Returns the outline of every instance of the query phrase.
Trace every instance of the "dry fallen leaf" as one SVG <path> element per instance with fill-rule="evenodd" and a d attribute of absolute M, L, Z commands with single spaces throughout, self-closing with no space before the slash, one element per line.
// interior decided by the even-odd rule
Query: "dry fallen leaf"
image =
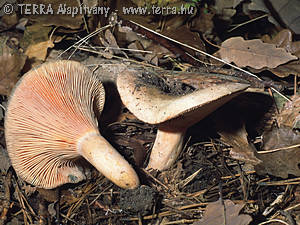
<path fill-rule="evenodd" d="M 261 69 L 265 67 L 274 68 L 284 63 L 294 60 L 298 59 L 297 57 L 289 53 L 283 48 L 278 48 L 273 44 L 264 43 L 259 39 L 249 40 L 245 40 L 241 37 L 234 37 L 228 39 L 223 42 L 219 51 L 220 57 L 224 60 L 228 62 L 234 62 L 237 66 L 242 67 L 249 66 L 256 69 Z"/>
<path fill-rule="evenodd" d="M 238 160 L 244 161 L 250 163 L 254 165 L 260 163 L 258 162 L 262 162 L 256 157 L 256 149 L 254 145 L 248 141 L 247 137 L 248 135 L 243 124 L 240 128 L 233 130 L 231 131 L 233 132 L 223 131 L 219 132 L 221 138 L 225 143 L 229 144 L 232 148 L 230 151 L 230 156 Z"/>
<path fill-rule="evenodd" d="M 284 126 L 292 128 L 300 128 L 300 104 L 300 99 L 299 95 L 296 95 L 291 98 L 292 101 L 288 101 L 281 110 L 280 114 L 277 117 L 277 122 L 279 126 L 280 127 Z"/>
<path fill-rule="evenodd" d="M 262 39 L 264 42 L 274 44 L 278 47 L 283 48 L 297 57 L 298 57 L 298 60 L 294 60 L 288 63 L 279 66 L 273 69 L 269 69 L 271 72 L 280 77 L 286 77 L 292 74 L 299 76 L 300 74 L 300 41 L 293 41 L 292 33 L 289 29 L 285 29 L 281 31 L 272 39 L 267 35 L 263 35 Z M 257 72 L 259 71 L 254 71 Z"/>
<path fill-rule="evenodd" d="M 289 174 L 300 176 L 300 170 L 299 166 L 300 160 L 300 149 L 298 145 L 300 144 L 300 135 L 294 132 L 291 128 L 285 127 L 275 128 L 270 132 L 264 136 L 265 141 L 264 146 L 264 150 L 269 150 L 269 152 L 263 153 L 261 152 L 256 156 L 263 162 L 255 166 L 255 169 L 258 174 L 266 174 L 266 173 L 283 178 L 287 178 Z"/>
<path fill-rule="evenodd" d="M 218 201 L 210 203 L 207 205 L 206 210 L 203 217 L 200 221 L 194 222 L 193 225 L 217 225 L 221 224 L 232 225 L 245 225 L 249 224 L 252 220 L 251 216 L 244 214 L 239 214 L 241 210 L 244 206 L 246 204 L 235 204 L 230 200 L 224 200 L 224 203 L 220 198 Z"/>
<path fill-rule="evenodd" d="M 263 93 L 247 92 L 237 97 L 218 110 L 215 114 L 213 118 L 217 131 L 220 134 L 222 141 L 231 146 L 230 154 L 233 158 L 255 165 L 262 161 L 257 156 L 257 151 L 255 146 L 250 140 L 256 136 L 262 126 L 264 129 L 269 118 L 265 118 L 265 114 L 271 109 L 273 102 L 269 96 Z"/>
<path fill-rule="evenodd" d="M 46 59 L 48 48 L 50 48 L 54 47 L 53 41 L 51 40 L 47 40 L 49 41 L 46 41 L 35 44 L 30 45 L 26 50 L 25 53 L 28 57 L 29 58 L 33 58 L 37 60 L 41 60 L 44 61 Z"/>
<path fill-rule="evenodd" d="M 0 69 L 1 67 L 0 74 L 0 94 L 3 95 L 9 95 L 9 94 L 11 90 L 14 86 L 18 79 L 18 76 L 24 65 L 26 60 L 26 56 L 13 51 L 13 50 L 9 48 L 6 44 L 3 44 L 3 46 L 0 46 Z"/>
<path fill-rule="evenodd" d="M 277 176 L 284 178 L 287 178 L 289 174 L 300 176 L 300 170 L 299 166 L 300 162 L 300 153 L 299 155 L 300 147 L 299 148 L 300 140 L 300 133 L 292 128 L 296 127 L 299 120 L 299 115 L 300 101 L 299 96 L 294 96 L 291 102 L 287 102 L 282 109 L 279 115 L 276 116 L 277 124 L 278 122 L 279 128 L 275 127 L 270 131 L 263 134 L 264 145 L 263 148 L 266 152 L 261 152 L 256 156 L 263 162 L 256 166 L 256 170 L 259 174 L 263 174 L 268 173 L 272 175 Z"/>
<path fill-rule="evenodd" d="M 112 59 L 115 54 L 120 54 L 121 50 L 120 52 L 119 47 L 116 40 L 114 36 L 108 28 L 105 32 L 104 37 L 100 36 L 99 35 L 99 39 L 103 46 L 107 48 L 103 50 L 100 50 L 100 52 L 102 55 L 104 57 L 108 59 Z"/>

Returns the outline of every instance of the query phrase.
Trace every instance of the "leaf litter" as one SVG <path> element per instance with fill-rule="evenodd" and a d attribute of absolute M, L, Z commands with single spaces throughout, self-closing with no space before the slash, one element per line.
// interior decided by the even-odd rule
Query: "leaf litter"
<path fill-rule="evenodd" d="M 250 18 L 257 15 L 255 11 L 250 11 L 245 14 L 250 20 L 236 27 L 234 36 L 224 32 L 224 28 L 230 30 L 228 26 L 241 21 L 237 17 L 243 13 L 242 8 L 247 4 L 243 1 L 228 1 L 225 5 L 220 2 L 205 4 L 196 1 L 192 4 L 201 13 L 190 16 L 179 16 L 163 15 L 159 20 L 156 16 L 121 15 L 124 24 L 97 32 L 87 38 L 89 33 L 109 22 L 103 17 L 99 18 L 93 15 L 78 15 L 73 18 L 65 16 L 26 16 L 25 31 L 17 41 L 10 35 L 21 30 L 13 30 L 18 18 L 21 24 L 22 15 L 13 14 L 10 23 L 5 17 L 4 32 L 9 28 L 12 32 L 4 33 L 8 37 L 2 46 L 4 52 L 0 57 L 1 68 L 9 67 L 0 77 L 0 91 L 3 87 L 0 98 L 0 103 L 4 109 L 11 89 L 20 76 L 33 66 L 43 62 L 60 58 L 77 60 L 88 66 L 103 79 L 107 92 L 107 104 L 101 125 L 105 128 L 103 134 L 126 158 L 138 172 L 143 184 L 138 190 L 126 191 L 114 186 L 87 164 L 85 173 L 88 180 L 74 185 L 66 185 L 55 190 L 39 189 L 26 184 L 15 175 L 5 154 L 5 147 L 3 118 L 0 118 L 1 169 L 0 188 L 0 223 L 49 224 L 55 222 L 66 224 L 220 224 L 256 224 L 262 222 L 280 221 L 294 223 L 299 222 L 299 161 L 299 99 L 296 95 L 281 108 L 277 109 L 268 88 L 278 88 L 286 94 L 292 90 L 297 93 L 298 79 L 290 79 L 289 74 L 298 75 L 299 54 L 297 38 L 293 38 L 290 30 L 274 31 L 276 35 L 251 28 L 251 23 L 260 25 Z M 191 128 L 187 134 L 185 148 L 173 167 L 163 172 L 144 170 L 156 134 L 156 127 L 139 121 L 118 102 L 117 93 L 113 90 L 115 78 L 124 66 L 139 71 L 161 77 L 165 89 L 177 93 L 184 93 L 215 82 L 222 82 L 222 76 L 235 75 L 234 80 L 245 79 L 251 83 L 250 97 L 240 96 Z M 224 52 L 224 43 L 230 45 L 229 56 L 220 57 L 242 67 L 247 67 L 256 74 L 250 78 L 249 74 L 241 72 L 242 79 L 235 70 L 226 68 L 215 68 L 207 66 L 215 62 L 208 57 L 201 55 L 194 48 L 204 51 L 214 51 L 210 46 L 219 45 Z M 129 19 L 173 39 L 192 47 L 181 46 L 134 25 L 129 26 Z M 122 9 L 123 6 L 136 6 L 131 2 L 116 1 L 115 6 L 105 3 L 112 8 Z M 263 70 L 271 72 L 270 81 L 255 80 L 263 74 Z M 288 18 L 284 18 L 292 30 L 295 26 Z M 139 5 L 146 5 L 150 3 L 146 1 L 134 1 Z M 269 23 L 261 17 L 267 28 L 272 29 Z M 78 6 L 78 1 L 72 1 L 69 5 Z M 207 78 L 210 73 L 214 73 L 214 78 Z M 94 2 L 89 6 L 96 6 L 101 3 Z M 236 38 L 241 39 L 240 46 L 236 47 L 238 43 Z M 118 29 L 122 29 L 123 37 L 118 33 Z M 264 95 L 269 97 L 267 101 L 262 100 Z M 152 0 L 150 4 L 161 4 Z M 279 10 L 280 15 L 288 15 Z M 258 54 L 263 58 L 252 57 Z M 242 53 L 233 52 L 234 48 Z M 12 48 L 12 41 L 17 44 Z M 271 35 L 263 36 L 264 32 Z M 243 30 L 243 25 L 249 29 Z M 85 6 L 90 4 L 84 1 Z"/>

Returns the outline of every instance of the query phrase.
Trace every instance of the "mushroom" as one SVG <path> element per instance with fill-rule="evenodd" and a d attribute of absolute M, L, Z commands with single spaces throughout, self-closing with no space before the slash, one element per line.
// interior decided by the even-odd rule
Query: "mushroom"
<path fill-rule="evenodd" d="M 26 181 L 36 186 L 48 189 L 54 188 L 66 183 L 76 183 L 86 178 L 78 159 L 83 157 L 102 173 L 106 177 L 117 185 L 123 188 L 135 188 L 140 184 L 136 173 L 131 166 L 101 135 L 97 127 L 98 123 L 94 110 L 101 113 L 104 105 L 105 93 L 103 85 L 94 74 L 78 62 L 61 60 L 56 62 L 46 63 L 37 68 L 30 71 L 23 76 L 17 84 L 11 95 L 9 102 L 5 119 L 5 134 L 8 152 L 13 166 L 18 175 Z"/>
<path fill-rule="evenodd" d="M 141 75 L 137 75 L 136 72 L 127 70 L 118 75 L 117 82 L 117 87 L 123 104 L 139 119 L 150 124 L 158 124 L 157 135 L 151 153 L 149 163 L 147 169 L 156 169 L 161 171 L 169 168 L 174 163 L 183 147 L 184 139 L 184 135 L 187 129 L 192 125 L 198 122 L 237 95 L 249 87 L 249 85 L 244 83 L 226 82 L 225 83 L 213 84 L 208 87 L 194 91 L 184 95 L 173 95 L 166 93 L 154 84 L 153 80 L 147 79 Z"/>

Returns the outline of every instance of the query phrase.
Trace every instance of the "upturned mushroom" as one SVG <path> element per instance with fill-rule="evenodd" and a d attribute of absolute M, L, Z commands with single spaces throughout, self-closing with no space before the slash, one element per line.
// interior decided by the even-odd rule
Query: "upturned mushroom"
<path fill-rule="evenodd" d="M 150 124 L 158 124 L 158 128 L 156 138 L 150 156 L 149 163 L 147 167 L 149 169 L 165 170 L 171 166 L 177 158 L 183 147 L 184 139 L 184 135 L 186 131 L 191 125 L 195 124 L 240 93 L 249 87 L 249 84 L 241 83 L 229 82 L 212 85 L 208 87 L 194 91 L 185 95 L 172 95 L 165 92 L 146 79 L 142 75 L 138 75 L 137 72 L 127 70 L 118 75 L 117 82 L 117 87 L 123 104 L 140 120 Z"/>
<path fill-rule="evenodd" d="M 95 113 L 97 111 L 101 113 L 104 105 L 105 95 L 104 87 L 95 75 L 84 66 L 76 61 L 62 61 L 47 63 L 26 73 L 17 84 L 10 97 L 5 120 L 5 134 L 8 153 L 15 171 L 24 180 L 36 186 L 49 189 L 68 183 L 76 183 L 86 178 L 78 161 L 79 157 L 83 157 L 102 173 L 106 177 L 122 188 L 135 188 L 140 184 L 136 173 L 131 166 L 101 135 L 97 127 L 98 123 Z"/>

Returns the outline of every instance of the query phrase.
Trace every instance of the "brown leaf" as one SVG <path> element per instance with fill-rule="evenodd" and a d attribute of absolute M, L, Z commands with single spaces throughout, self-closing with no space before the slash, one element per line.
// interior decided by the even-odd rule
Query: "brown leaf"
<path fill-rule="evenodd" d="M 162 32 L 162 34 L 166 36 L 176 40 L 180 42 L 196 48 L 201 50 L 205 50 L 205 46 L 200 36 L 197 32 L 193 32 L 186 26 L 181 26 L 177 28 L 175 28 L 171 27 L 165 31 Z M 184 48 L 184 50 L 193 55 L 195 54 L 194 52 L 187 48 Z"/>
<path fill-rule="evenodd" d="M 255 146 L 251 143 L 248 142 L 247 136 L 248 136 L 244 125 L 240 127 L 240 128 L 233 131 L 232 132 L 224 131 L 219 132 L 220 135 L 223 141 L 233 147 L 230 151 L 230 154 L 232 158 L 250 163 L 254 165 L 260 163 L 258 162 L 262 162 L 256 157 L 256 150 Z"/>
<path fill-rule="evenodd" d="M 267 95 L 263 93 L 254 93 L 249 92 L 242 94 L 231 101 L 218 110 L 215 114 L 213 118 L 217 131 L 220 135 L 223 141 L 228 144 L 232 146 L 230 154 L 233 158 L 250 163 L 255 165 L 261 162 L 259 158 L 257 158 L 257 151 L 254 145 L 247 139 L 250 139 L 257 135 L 257 131 L 260 126 L 265 127 L 265 119 L 264 115 L 270 110 L 271 105 L 273 102 L 271 98 Z M 250 134 L 250 138 L 248 138 L 247 130 Z"/>
<path fill-rule="evenodd" d="M 111 31 L 108 28 L 105 32 L 105 38 L 108 43 L 109 44 L 105 47 L 109 47 L 113 48 L 112 51 L 116 54 L 120 54 L 121 51 L 117 49 L 119 49 L 119 47 L 115 38 Z"/>
<path fill-rule="evenodd" d="M 273 127 L 271 131 L 263 133 L 263 144 L 264 142 L 263 151 L 262 152 L 258 152 L 257 156 L 262 162 L 255 167 L 257 173 L 262 174 L 268 173 L 272 175 L 277 176 L 284 178 L 287 178 L 289 174 L 292 174 L 298 176 L 300 175 L 300 170 L 299 166 L 300 160 L 299 148 L 300 140 L 300 134 L 292 129 L 296 127 L 299 120 L 300 111 L 300 100 L 299 96 L 293 96 L 292 101 L 285 104 L 281 110 L 280 114 L 276 116 L 277 123 L 280 127 Z"/>
<path fill-rule="evenodd" d="M 300 121 L 300 97 L 297 95 L 292 97 L 292 101 L 288 101 L 281 110 L 280 114 L 277 117 L 277 122 L 279 126 L 280 127 L 284 126 L 292 128 L 300 128 L 299 119 Z"/>
<path fill-rule="evenodd" d="M 46 59 L 48 48 L 50 48 L 54 47 L 52 40 L 47 40 L 49 41 L 46 41 L 35 44 L 30 45 L 27 49 L 25 53 L 29 58 L 35 58 L 35 59 L 44 61 Z"/>
<path fill-rule="evenodd" d="M 239 214 L 241 209 L 243 208 L 245 204 L 235 204 L 230 200 L 224 200 L 224 204 L 220 198 L 218 201 L 214 202 L 208 204 L 205 212 L 203 218 L 199 221 L 193 223 L 193 225 L 215 225 L 219 224 L 234 225 L 245 225 L 249 224 L 252 220 L 251 216 L 244 214 Z"/>
<path fill-rule="evenodd" d="M 274 68 L 284 63 L 288 62 L 292 60 L 298 59 L 297 57 L 289 53 L 283 48 L 276 48 L 276 46 L 272 44 L 264 43 L 259 39 L 249 40 L 245 40 L 241 37 L 235 37 L 225 40 L 222 44 L 222 48 L 218 51 L 222 59 L 228 62 L 234 62 L 237 66 L 242 67 L 249 66 L 256 69 L 260 69 L 266 67 L 270 68 Z"/>
<path fill-rule="evenodd" d="M 299 166 L 300 160 L 300 153 L 299 155 L 300 148 L 295 146 L 300 144 L 300 135 L 294 132 L 291 128 L 285 127 L 276 128 L 267 134 L 264 135 L 264 150 L 274 150 L 266 153 L 257 152 L 260 153 L 256 156 L 263 162 L 255 166 L 255 169 L 258 174 L 266 174 L 266 173 L 283 178 L 287 178 L 289 174 L 300 176 L 300 170 Z"/>
<path fill-rule="evenodd" d="M 24 65 L 26 60 L 26 56 L 18 53 L 13 53 L 13 52 L 10 48 L 5 45 L 7 44 L 3 44 L 3 46 L 0 46 L 2 54 L 0 52 L 0 69 L 1 67 L 0 74 L 0 94 L 3 95 L 9 95 L 9 94 L 11 90 L 14 86 L 18 79 L 18 76 Z"/>
<path fill-rule="evenodd" d="M 27 49 L 28 46 L 34 44 L 41 43 L 39 42 L 44 42 L 49 40 L 49 35 L 52 29 L 51 27 L 45 27 L 40 24 L 36 24 L 30 26 L 26 26 L 26 29 L 25 29 L 23 38 L 20 43 L 20 44 L 23 49 Z"/>
<path fill-rule="evenodd" d="M 298 57 L 298 60 L 291 61 L 291 62 L 281 65 L 273 69 L 270 69 L 271 72 L 280 77 L 286 77 L 292 74 L 299 76 L 300 74 L 300 41 L 294 41 L 293 43 L 293 39 L 291 31 L 287 29 L 285 29 L 281 31 L 272 39 L 267 35 L 263 36 L 262 40 L 267 43 L 275 44 L 278 47 L 283 48 L 294 55 Z"/>

